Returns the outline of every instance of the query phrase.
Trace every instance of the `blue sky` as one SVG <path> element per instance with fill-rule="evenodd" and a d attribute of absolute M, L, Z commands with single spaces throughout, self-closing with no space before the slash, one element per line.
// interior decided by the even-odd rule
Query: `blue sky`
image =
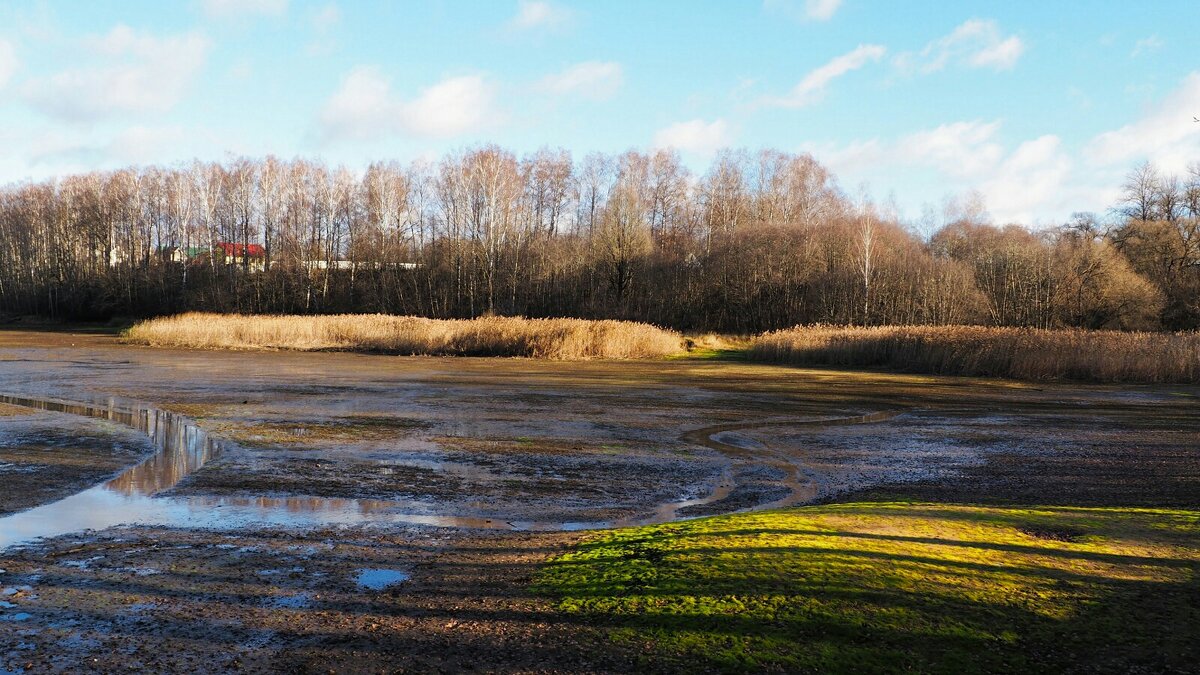
<path fill-rule="evenodd" d="M 448 151 L 492 141 L 522 154 L 544 146 L 569 148 L 578 158 L 588 152 L 674 146 L 692 169 L 702 172 L 717 149 L 726 146 L 811 152 L 835 171 L 844 190 L 855 195 L 864 185 L 879 200 L 893 196 L 901 214 L 913 222 L 972 192 L 981 195 L 993 219 L 1039 225 L 1061 222 L 1073 211 L 1108 207 L 1126 171 L 1147 158 L 1176 173 L 1200 158 L 1200 60 L 1194 45 L 1200 2 L 868 2 L 864 0 L 627 1 L 507 0 L 400 2 L 272 0 L 0 2 L 0 183 L 71 172 L 242 155 L 311 156 L 359 169 L 375 159 L 435 158 Z"/>

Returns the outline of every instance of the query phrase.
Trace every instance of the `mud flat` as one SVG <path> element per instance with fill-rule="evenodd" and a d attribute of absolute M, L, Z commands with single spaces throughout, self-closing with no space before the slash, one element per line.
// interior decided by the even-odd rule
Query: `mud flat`
<path fill-rule="evenodd" d="M 0 404 L 0 486 L 0 517 L 77 493 L 110 477 L 155 451 L 148 439 L 129 428 L 115 423 L 80 419 L 72 415 L 38 411 L 23 407 Z"/>
<path fill-rule="evenodd" d="M 542 564 L 592 536 L 576 532 L 834 500 L 895 498 L 964 503 L 1087 504 L 1197 507 L 1200 401 L 1196 387 L 1031 386 L 1010 381 L 923 377 L 686 360 L 556 363 L 524 359 L 418 358 L 344 354 L 194 352 L 118 345 L 110 336 L 0 331 L 0 466 L 0 536 L 11 545 L 0 556 L 0 670 L 42 672 L 138 667 L 150 672 L 253 670 L 367 672 L 390 669 L 627 670 L 641 663 L 637 654 L 613 645 L 599 625 L 561 611 L 530 586 Z M 106 414 L 31 409 L 39 401 L 100 406 Z M 91 519 L 59 519 L 62 503 L 91 504 Z M 372 570 L 398 581 L 371 589 L 357 581 Z"/>
<path fill-rule="evenodd" d="M 386 533 L 345 528 L 299 532 L 263 530 L 231 533 L 143 528 L 120 528 L 93 535 L 64 537 L 36 547 L 0 555 L 0 585 L 13 590 L 0 623 L 0 667 L 17 672 L 374 672 L 404 668 L 422 671 L 561 670 L 564 664 L 591 664 L 604 669 L 627 670 L 635 664 L 630 657 L 592 653 L 595 637 L 570 623 L 551 624 L 549 602 L 526 591 L 538 563 L 579 537 L 553 533 L 476 533 L 466 537 L 454 530 L 398 529 Z M 375 590 L 359 583 L 363 570 L 397 570 L 410 578 Z"/>

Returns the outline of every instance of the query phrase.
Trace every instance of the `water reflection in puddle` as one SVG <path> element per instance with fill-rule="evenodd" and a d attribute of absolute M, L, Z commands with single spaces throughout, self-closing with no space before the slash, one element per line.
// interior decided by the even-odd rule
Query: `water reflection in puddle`
<path fill-rule="evenodd" d="M 355 581 L 358 586 L 371 590 L 383 590 L 406 581 L 410 578 L 410 574 L 399 570 L 391 569 L 363 569 L 358 571 Z"/>

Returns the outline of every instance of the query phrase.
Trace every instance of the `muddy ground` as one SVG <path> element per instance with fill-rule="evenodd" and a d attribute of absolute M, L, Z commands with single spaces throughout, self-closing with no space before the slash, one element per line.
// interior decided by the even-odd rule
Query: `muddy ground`
<path fill-rule="evenodd" d="M 153 453 L 154 448 L 149 439 L 128 428 L 107 421 L 82 419 L 66 414 L 44 412 L 0 404 L 0 494 L 0 516 L 29 508 L 68 496 L 96 484 Z"/>
<path fill-rule="evenodd" d="M 526 590 L 535 568 L 547 556 L 560 551 L 578 535 L 475 533 L 469 536 L 447 530 L 411 529 L 383 533 L 342 530 L 295 532 L 264 531 L 229 533 L 121 528 L 83 539 L 69 538 L 4 556 L 4 583 L 19 591 L 7 599 L 17 609 L 0 629 L 0 663 L 11 670 L 34 672 L 389 672 L 399 669 L 427 672 L 631 669 L 632 655 L 595 652 L 596 637 L 553 616 L 547 603 Z M 363 570 L 396 570 L 411 578 L 380 590 L 357 583 Z"/>
<path fill-rule="evenodd" d="M 76 401 L 118 396 L 179 413 L 234 445 L 165 493 L 167 497 L 252 499 L 278 496 L 303 509 L 304 497 L 399 501 L 426 514 L 547 523 L 622 523 L 833 499 L 899 494 L 937 501 L 1200 506 L 1200 389 L 1192 387 L 1029 386 L 1012 382 L 799 369 L 732 362 L 679 361 L 558 363 L 515 359 L 404 358 L 345 354 L 187 352 L 122 346 L 107 336 L 0 331 L 0 392 Z M 538 563 L 583 535 L 567 533 L 496 532 L 393 524 L 384 526 L 202 530 L 129 526 L 65 536 L 0 552 L 0 669 L 17 672 L 212 671 L 351 672 L 497 670 L 536 671 L 627 670 L 637 656 L 615 652 L 585 627 L 565 624 L 526 585 Z M 0 413 L 0 514 L 45 503 L 96 483 L 152 452 L 145 438 L 109 422 L 5 407 Z M 410 578 L 390 588 L 371 591 L 354 583 L 360 570 L 400 570 Z"/>

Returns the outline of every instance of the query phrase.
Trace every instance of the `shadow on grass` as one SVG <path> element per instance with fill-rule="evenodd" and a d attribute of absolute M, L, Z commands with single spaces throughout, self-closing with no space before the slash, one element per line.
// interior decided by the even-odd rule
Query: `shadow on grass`
<path fill-rule="evenodd" d="M 865 505 L 854 515 L 862 529 L 894 529 L 896 534 L 856 531 L 836 509 L 799 510 L 731 517 L 600 535 L 550 564 L 539 577 L 538 590 L 555 599 L 560 611 L 585 617 L 617 643 L 643 656 L 647 670 L 710 668 L 726 671 L 917 672 L 1027 672 L 1076 670 L 1094 672 L 1186 672 L 1200 652 L 1193 628 L 1200 624 L 1200 563 L 1194 544 L 1177 548 L 1155 541 L 1143 546 L 1117 538 L 1123 514 L 1092 514 L 1114 539 L 1077 545 L 1033 539 L 1009 528 L 1025 523 L 1039 526 L 1048 516 L 1014 514 L 998 526 L 991 511 L 979 513 L 975 540 L 965 539 L 962 508 L 947 512 L 955 518 L 940 520 L 934 508 L 920 522 Z M 1139 541 L 1161 515 L 1150 511 L 1136 516 Z"/>

